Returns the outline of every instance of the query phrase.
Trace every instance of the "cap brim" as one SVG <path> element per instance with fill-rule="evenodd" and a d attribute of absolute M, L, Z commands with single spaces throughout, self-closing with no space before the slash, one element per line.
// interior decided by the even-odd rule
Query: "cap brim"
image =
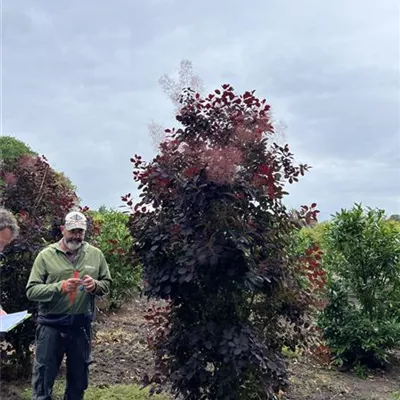
<path fill-rule="evenodd" d="M 86 230 L 87 228 L 87 226 L 83 224 L 66 224 L 65 227 L 66 230 L 70 231 L 76 229 Z"/>

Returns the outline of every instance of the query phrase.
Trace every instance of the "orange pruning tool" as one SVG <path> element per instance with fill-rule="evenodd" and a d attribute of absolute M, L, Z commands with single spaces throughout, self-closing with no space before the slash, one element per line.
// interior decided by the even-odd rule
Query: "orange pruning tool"
<path fill-rule="evenodd" d="M 75 292 L 71 292 L 68 294 L 69 298 L 70 305 L 72 306 L 72 305 L 75 301 L 77 295 L 77 291 L 73 291 Z M 73 279 L 79 279 L 79 272 L 76 270 L 74 270 L 73 275 Z"/>

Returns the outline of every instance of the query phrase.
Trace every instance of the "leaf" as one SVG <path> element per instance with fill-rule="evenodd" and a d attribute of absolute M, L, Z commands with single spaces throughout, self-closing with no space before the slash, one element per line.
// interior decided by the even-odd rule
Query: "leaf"
<path fill-rule="evenodd" d="M 185 282 L 189 283 L 193 278 L 193 273 L 190 272 L 185 278 Z"/>
<path fill-rule="evenodd" d="M 217 254 L 213 253 L 210 258 L 210 264 L 213 268 L 214 267 L 218 264 L 219 256 Z"/>
<path fill-rule="evenodd" d="M 160 281 L 163 282 L 164 282 L 170 279 L 170 275 L 166 274 L 164 275 L 163 276 Z"/>
<path fill-rule="evenodd" d="M 183 267 L 182 267 L 178 269 L 178 274 L 182 275 L 186 273 L 187 272 L 187 268 Z"/>
<path fill-rule="evenodd" d="M 167 295 L 168 294 L 171 292 L 171 285 L 167 285 L 166 287 L 165 285 L 164 291 Z"/>

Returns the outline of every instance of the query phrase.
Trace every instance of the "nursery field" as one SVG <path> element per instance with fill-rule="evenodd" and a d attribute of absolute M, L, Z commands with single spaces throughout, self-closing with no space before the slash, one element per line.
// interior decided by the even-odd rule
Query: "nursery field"
<path fill-rule="evenodd" d="M 6 247 L 0 263 L 1 283 L 0 304 L 8 313 L 26 309 L 35 316 L 38 301 L 49 302 L 49 310 L 55 310 L 59 298 L 56 289 L 47 285 L 51 271 L 46 262 L 39 274 L 49 293 L 57 293 L 50 299 L 28 295 L 32 266 L 45 245 L 63 240 L 65 245 L 72 232 L 65 227 L 70 210 L 81 211 L 85 225 L 72 249 L 78 249 L 83 239 L 104 253 L 112 281 L 109 292 L 104 296 L 100 280 L 109 281 L 107 267 L 101 260 L 98 274 L 92 278 L 99 281 L 99 312 L 95 323 L 89 388 L 84 399 L 170 400 L 167 384 L 184 400 L 400 400 L 400 215 L 357 203 L 332 215 L 330 220 L 319 221 L 319 204 L 314 201 L 290 209 L 286 204 L 287 188 L 309 172 L 310 165 L 296 162 L 288 144 L 280 145 L 274 142 L 274 122 L 265 99 L 259 99 L 251 90 L 238 95 L 230 84 L 224 84 L 206 97 L 191 88 L 182 87 L 176 119 L 182 127 L 165 130 L 166 138 L 159 145 L 158 154 L 149 162 L 136 153 L 131 159 L 133 179 L 138 187 L 121 197 L 121 211 L 103 206 L 94 211 L 83 205 L 74 185 L 64 174 L 53 169 L 46 159 L 12 136 L 0 138 L 0 150 L 4 159 L 0 173 L 0 205 L 17 217 L 19 236 Z M 36 327 L 33 318 L 5 335 L 0 349 L 1 399 L 32 399 L 29 379 Z M 53 400 L 62 399 L 66 371 L 63 365 L 54 388 Z M 138 297 L 138 292 L 151 299 L 163 299 L 164 304 L 151 304 Z M 78 251 L 78 262 L 84 267 L 96 268 Z M 153 383 L 154 397 L 140 385 L 144 381 Z"/>
<path fill-rule="evenodd" d="M 146 330 L 143 314 L 148 304 L 146 300 L 134 299 L 125 304 L 119 312 L 108 315 L 100 315 L 95 327 L 96 331 L 96 337 L 94 344 L 90 380 L 91 387 L 87 393 L 86 399 L 101 399 L 142 400 L 151 398 L 146 391 L 140 389 L 140 380 L 144 373 L 152 373 L 153 363 L 152 355 L 146 347 Z M 300 356 L 293 354 L 288 354 L 287 360 L 292 388 L 281 398 L 289 400 L 396 400 L 400 398 L 400 359 L 394 360 L 391 370 L 365 371 L 340 372 L 336 369 L 319 365 L 316 361 L 305 356 Z M 24 381 L 2 382 L 1 399 L 20 400 L 30 399 L 29 382 Z M 57 395 L 55 400 L 62 399 L 63 383 L 63 375 L 55 388 Z M 168 395 L 152 397 L 156 399 L 169 399 Z M 62 368 L 61 375 L 66 373 Z"/>

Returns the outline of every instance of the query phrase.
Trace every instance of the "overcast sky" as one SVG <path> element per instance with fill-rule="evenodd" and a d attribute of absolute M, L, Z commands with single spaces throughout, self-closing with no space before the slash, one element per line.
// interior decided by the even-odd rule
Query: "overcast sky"
<path fill-rule="evenodd" d="M 149 159 L 156 153 L 146 126 L 152 120 L 169 127 L 173 121 L 173 106 L 158 84 L 159 77 L 166 73 L 173 76 L 182 59 L 189 59 L 209 90 L 229 82 L 239 91 L 255 89 L 259 96 L 267 98 L 277 118 L 286 124 L 285 135 L 299 161 L 311 164 L 313 168 L 300 183 L 290 186 L 287 203 L 292 207 L 317 201 L 323 220 L 335 212 L 356 202 L 385 209 L 388 214 L 400 213 L 400 93 L 399 0 L 219 0 L 206 0 L 191 3 L 186 0 L 84 0 L 2 0 L 2 133 L 17 137 L 48 158 L 54 168 L 65 172 L 77 186 L 84 204 L 94 208 L 103 204 L 115 207 L 121 205 L 120 196 L 135 190 L 129 159 L 136 152 Z"/>

